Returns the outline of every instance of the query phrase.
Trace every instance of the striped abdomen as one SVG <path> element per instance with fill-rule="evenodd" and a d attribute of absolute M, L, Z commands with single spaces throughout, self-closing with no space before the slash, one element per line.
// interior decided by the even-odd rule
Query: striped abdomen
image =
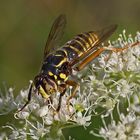
<path fill-rule="evenodd" d="M 73 39 L 72 40 L 67 42 L 64 46 L 64 47 L 61 48 L 66 55 L 68 59 L 68 61 L 72 61 L 76 58 L 81 56 L 84 53 L 91 49 L 98 41 L 98 36 L 93 32 L 86 32 L 88 33 L 83 33 L 78 35 Z"/>
<path fill-rule="evenodd" d="M 98 46 L 100 43 L 104 41 L 116 30 L 117 26 L 118 25 L 113 25 L 109 26 L 98 31 L 92 31 L 84 33 L 78 35 L 73 39 L 72 40 L 67 42 L 64 46 L 64 47 L 61 48 L 66 55 L 69 61 L 74 61 L 74 60 L 82 55 L 91 49 Z"/>

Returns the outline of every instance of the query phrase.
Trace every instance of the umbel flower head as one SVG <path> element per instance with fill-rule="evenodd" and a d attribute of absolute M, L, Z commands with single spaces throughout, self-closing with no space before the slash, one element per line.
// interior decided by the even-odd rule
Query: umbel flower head
<path fill-rule="evenodd" d="M 113 117 L 111 119 L 111 123 L 107 126 L 106 122 L 105 124 L 105 119 L 103 119 L 107 116 L 104 117 L 102 114 L 102 118 L 104 123 L 104 127 L 101 128 L 99 132 L 100 136 L 101 136 L 105 139 L 112 140 L 127 140 L 125 139 L 130 140 L 139 139 L 140 137 L 140 116 L 136 115 L 134 111 L 128 111 L 130 112 L 126 115 L 122 113 L 118 112 L 119 117 L 119 121 L 117 122 L 115 121 Z M 113 116 L 114 115 L 110 115 L 112 116 Z M 92 134 L 92 131 L 91 132 Z"/>
<path fill-rule="evenodd" d="M 121 57 L 115 53 L 111 55 L 111 58 L 107 61 L 109 62 L 105 63 L 104 58 L 107 56 L 103 55 L 98 59 L 100 59 L 101 67 L 105 68 L 105 75 L 104 82 L 108 87 L 110 91 L 110 94 L 114 101 L 116 101 L 115 107 L 111 111 L 107 110 L 106 113 L 101 115 L 101 118 L 103 126 L 100 129 L 98 134 L 93 131 L 94 130 L 90 131 L 90 134 L 96 135 L 96 136 L 104 138 L 106 140 L 132 140 L 139 139 L 140 137 L 140 105 L 139 107 L 140 101 L 140 48 L 140 34 L 138 31 L 134 40 L 130 34 L 128 38 L 127 38 L 124 30 L 122 35 L 121 33 L 119 40 L 118 38 L 118 42 L 113 42 L 114 46 L 121 47 L 125 47 L 129 45 L 130 46 L 126 52 L 125 50 L 122 54 L 121 52 Z M 105 120 L 110 117 L 109 122 Z M 118 116 L 117 118 L 115 117 Z"/>
<path fill-rule="evenodd" d="M 34 94 L 31 101 L 25 109 L 15 115 L 16 119 L 18 119 L 15 124 L 10 123 L 2 126 L 3 130 L 8 129 L 8 131 L 2 131 L 1 137 L 9 139 L 37 139 L 43 138 L 49 140 L 53 139 L 54 140 L 65 139 L 62 132 L 62 129 L 69 127 L 81 126 L 88 127 L 92 122 L 91 116 L 94 120 L 94 115 L 98 115 L 102 118 L 103 126 L 99 132 L 99 136 L 100 136 L 106 139 L 111 138 L 115 140 L 115 136 L 119 135 L 118 133 L 120 126 L 123 130 L 127 129 L 126 124 L 130 125 L 132 130 L 139 128 L 139 115 L 134 114 L 136 113 L 139 114 L 138 104 L 139 104 L 140 82 L 140 76 L 139 72 L 140 68 L 140 32 L 137 33 L 134 40 L 130 34 L 127 38 L 124 31 L 117 41 L 111 42 L 109 41 L 108 45 L 102 45 L 109 48 L 113 47 L 126 48 L 124 51 L 117 53 L 104 53 L 99 57 L 95 59 L 94 63 L 87 69 L 81 73 L 77 74 L 80 81 L 80 87 L 75 97 L 70 100 L 69 110 L 66 102 L 71 93 L 73 89 L 69 88 L 64 96 L 63 96 L 61 104 L 60 111 L 56 112 L 59 100 L 60 93 L 54 94 L 51 99 L 47 101 L 37 94 Z M 10 89 L 5 97 L 1 92 L 0 104 L 1 102 L 0 111 L 1 115 L 7 115 L 14 110 L 21 107 L 25 103 L 27 99 L 29 89 L 21 90 L 19 95 L 15 99 L 13 95 L 13 90 Z M 127 104 L 126 111 L 126 115 L 122 113 L 118 112 L 120 120 L 118 124 L 112 116 L 111 125 L 107 125 L 104 119 L 112 114 L 118 104 Z M 131 118 L 130 112 L 133 112 L 134 117 L 133 121 L 127 121 L 126 122 L 127 118 Z M 98 111 L 100 107 L 106 115 Z M 124 132 L 123 138 L 125 138 L 125 131 Z M 127 138 L 130 136 L 128 133 Z M 131 127 L 132 123 L 134 127 Z M 10 99 L 6 97 L 10 97 Z M 118 132 L 117 134 L 114 132 Z M 136 134 L 135 132 L 132 133 Z"/>

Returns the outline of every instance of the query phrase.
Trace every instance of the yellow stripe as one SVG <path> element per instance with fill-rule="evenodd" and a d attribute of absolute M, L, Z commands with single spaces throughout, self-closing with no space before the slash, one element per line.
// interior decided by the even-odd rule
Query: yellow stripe
<path fill-rule="evenodd" d="M 55 80 L 57 80 L 57 76 L 55 74 L 54 76 Z"/>
<path fill-rule="evenodd" d="M 39 92 L 42 96 L 43 98 L 47 99 L 51 96 L 47 94 L 42 87 L 41 85 L 39 88 Z"/>
<path fill-rule="evenodd" d="M 59 74 L 61 75 L 59 75 L 61 79 L 65 79 L 66 78 L 66 74 L 62 73 Z"/>
<path fill-rule="evenodd" d="M 73 46 L 70 45 L 69 47 L 78 53 L 78 55 L 84 54 L 83 53 Z"/>
<path fill-rule="evenodd" d="M 86 38 L 87 36 L 88 41 L 89 39 L 90 45 L 92 45 L 93 41 L 92 40 L 89 36 L 84 33 L 83 34 Z"/>
<path fill-rule="evenodd" d="M 50 71 L 48 72 L 49 76 L 53 76 L 54 74 Z"/>
<path fill-rule="evenodd" d="M 86 52 L 88 48 L 89 49 L 90 46 L 88 42 L 83 38 L 79 36 L 76 36 L 83 41 L 85 43 L 86 47 Z M 84 51 L 85 51 L 85 50 L 84 49 Z"/>
<path fill-rule="evenodd" d="M 98 40 L 98 36 L 95 34 L 93 34 L 96 40 Z"/>
<path fill-rule="evenodd" d="M 68 77 L 66 77 L 64 81 L 67 81 L 68 79 Z"/>
<path fill-rule="evenodd" d="M 90 36 L 93 40 L 93 42 L 97 42 L 98 38 L 98 36 L 94 33 L 89 33 Z"/>
<path fill-rule="evenodd" d="M 88 33 L 92 39 L 94 43 L 96 41 L 96 37 L 95 39 L 94 34 L 90 33 Z"/>
<path fill-rule="evenodd" d="M 54 66 L 58 67 L 60 66 L 65 62 L 66 62 L 67 59 L 64 57 L 65 58 L 61 61 L 60 62 L 60 63 Z"/>
<path fill-rule="evenodd" d="M 84 47 L 87 47 L 85 46 L 79 41 L 75 39 L 75 41 L 85 50 L 83 51 L 87 51 L 88 50 Z M 86 41 L 85 44 L 87 43 Z"/>
<path fill-rule="evenodd" d="M 63 78 L 65 82 L 66 81 L 68 80 L 68 76 L 67 78 L 66 74 L 62 73 L 59 74 L 61 75 L 59 75 L 62 80 Z"/>
<path fill-rule="evenodd" d="M 63 56 L 61 54 L 57 54 L 54 56 Z"/>
<path fill-rule="evenodd" d="M 92 38 L 93 40 L 94 38 L 94 41 L 92 45 L 93 47 L 94 45 L 95 44 L 99 41 L 98 36 L 94 33 L 89 33 Z"/>
<path fill-rule="evenodd" d="M 48 72 L 49 76 L 53 76 L 55 80 L 57 80 L 57 76 L 55 75 L 50 71 Z"/>
<path fill-rule="evenodd" d="M 68 56 L 67 51 L 63 49 L 63 53 L 64 52 L 66 56 Z"/>

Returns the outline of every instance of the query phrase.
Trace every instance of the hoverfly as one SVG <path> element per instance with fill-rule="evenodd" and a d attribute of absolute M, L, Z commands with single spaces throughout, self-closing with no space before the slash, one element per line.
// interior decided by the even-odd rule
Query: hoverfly
<path fill-rule="evenodd" d="M 68 79 L 72 75 L 72 71 L 73 69 L 76 71 L 80 71 L 85 67 L 94 59 L 102 53 L 103 51 L 107 50 L 116 51 L 114 52 L 122 51 L 122 49 L 116 48 L 114 48 L 100 47 L 100 44 L 108 38 L 116 30 L 117 26 L 118 25 L 112 25 L 108 27 L 102 29 L 98 31 L 91 31 L 83 33 L 80 34 L 76 36 L 71 40 L 66 43 L 61 47 L 57 48 L 59 40 L 61 39 L 66 23 L 66 19 L 65 15 L 59 15 L 61 16 L 57 17 L 53 24 L 47 40 L 46 45 L 44 50 L 44 54 L 42 66 L 39 74 L 34 78 L 33 82 L 30 87 L 28 96 L 28 100 L 26 103 L 19 111 L 23 110 L 29 103 L 31 99 L 31 95 L 33 92 L 33 88 L 35 88 L 34 92 L 37 91 L 43 98 L 48 99 L 52 97 L 50 96 L 58 91 L 60 92 L 59 103 L 57 109 L 58 112 L 61 106 L 61 100 L 66 91 L 69 86 L 72 86 L 72 93 L 67 100 L 67 104 L 69 104 L 69 100 L 73 97 L 74 97 L 79 86 L 79 85 L 76 81 Z"/>

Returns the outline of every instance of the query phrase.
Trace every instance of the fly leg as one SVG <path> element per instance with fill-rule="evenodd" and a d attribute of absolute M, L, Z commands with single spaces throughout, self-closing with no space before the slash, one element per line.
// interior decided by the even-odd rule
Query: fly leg
<path fill-rule="evenodd" d="M 16 112 L 17 113 L 21 111 L 28 105 L 31 100 L 31 97 L 33 85 L 32 83 L 29 90 L 28 99 L 26 103 L 25 103 L 23 107 Z"/>
<path fill-rule="evenodd" d="M 59 84 L 58 90 L 60 93 L 58 106 L 56 110 L 56 112 L 60 112 L 59 111 L 61 107 L 62 98 L 66 91 L 67 87 L 67 85 L 65 84 L 61 84 L 60 86 Z"/>
<path fill-rule="evenodd" d="M 79 71 L 83 69 L 85 67 L 93 60 L 102 53 L 102 52 L 108 50 L 106 51 L 117 52 L 115 53 L 120 52 L 128 48 L 129 47 L 121 48 L 113 48 L 103 47 L 101 48 L 100 48 L 93 53 L 92 53 L 88 56 L 80 63 L 79 62 L 78 66 L 75 67 L 74 70 Z"/>
<path fill-rule="evenodd" d="M 61 93 L 60 93 L 58 106 L 56 110 L 58 113 L 59 111 L 61 106 L 62 98 L 66 91 L 66 89 Z"/>

